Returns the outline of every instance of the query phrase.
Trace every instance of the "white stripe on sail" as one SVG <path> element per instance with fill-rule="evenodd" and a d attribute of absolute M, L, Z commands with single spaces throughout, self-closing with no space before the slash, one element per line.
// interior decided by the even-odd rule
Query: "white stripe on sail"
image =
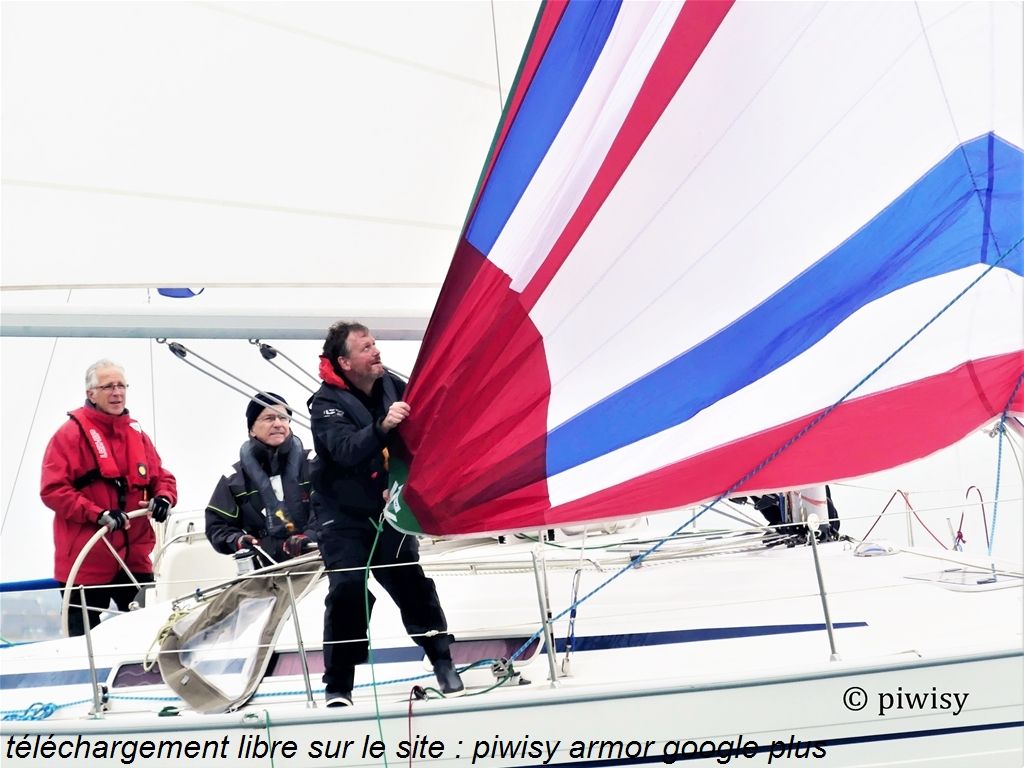
<path fill-rule="evenodd" d="M 681 3 L 624 3 L 589 79 L 525 192 L 491 250 L 489 259 L 512 277 L 513 290 L 522 290 L 543 262 L 591 183 L 630 108 L 681 7 Z"/>
<path fill-rule="evenodd" d="M 948 154 L 959 143 L 914 7 L 904 4 L 806 6 L 750 3 L 736 6 L 586 234 L 530 314 L 544 336 L 552 383 L 548 425 L 552 428 L 700 342 L 764 300 L 858 230 Z M 962 117 L 957 126 L 971 125 L 976 134 L 988 129 L 990 112 Z M 989 64 L 988 36 L 974 38 L 977 66 Z M 696 105 L 711 101 L 720 112 L 695 115 Z M 970 9 L 963 9 L 943 21 L 952 24 Z M 785 44 L 766 50 L 767 40 L 784 40 Z M 1001 101 L 1020 98 L 1000 91 Z M 624 306 L 640 308 L 624 315 Z"/>
<path fill-rule="evenodd" d="M 810 350 L 758 381 L 707 408 L 684 423 L 549 478 L 548 488 L 552 506 L 568 502 L 815 411 L 835 403 L 857 382 L 880 363 L 962 289 L 987 268 L 978 265 L 918 283 L 872 303 L 846 321 Z M 948 370 L 966 361 L 1024 348 L 1024 331 L 1020 324 L 1020 307 L 1024 306 L 1024 280 L 1006 270 L 996 270 L 984 278 L 974 289 L 852 396 L 860 397 Z M 658 465 L 652 465 L 651 457 L 658 457 Z"/>

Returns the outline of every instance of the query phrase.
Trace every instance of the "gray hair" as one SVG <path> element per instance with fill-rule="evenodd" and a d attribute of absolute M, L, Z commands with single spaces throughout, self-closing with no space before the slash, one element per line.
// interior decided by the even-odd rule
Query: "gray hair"
<path fill-rule="evenodd" d="M 99 383 L 98 372 L 103 369 L 112 368 L 120 372 L 121 376 L 127 381 L 124 368 L 112 360 L 104 358 L 97 361 L 88 367 L 85 374 L 85 383 L 87 389 L 92 389 L 97 387 Z"/>

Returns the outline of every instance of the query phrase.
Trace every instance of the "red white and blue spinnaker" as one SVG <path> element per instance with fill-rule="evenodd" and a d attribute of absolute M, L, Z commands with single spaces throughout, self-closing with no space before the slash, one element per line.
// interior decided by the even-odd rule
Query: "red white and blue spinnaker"
<path fill-rule="evenodd" d="M 401 528 L 435 534 L 495 532 L 629 516 L 757 490 L 800 487 L 877 471 L 929 455 L 1003 414 L 1024 411 L 1024 152 L 1021 3 L 863 3 L 544 2 L 406 393 L 414 414 L 403 430 L 408 454 L 393 463 Z"/>

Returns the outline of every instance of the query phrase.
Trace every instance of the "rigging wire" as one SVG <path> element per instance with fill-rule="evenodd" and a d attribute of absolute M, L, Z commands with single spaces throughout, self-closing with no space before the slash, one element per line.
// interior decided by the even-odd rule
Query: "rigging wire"
<path fill-rule="evenodd" d="M 36 399 L 26 435 L 32 435 L 38 415 L 46 383 L 52 369 L 58 338 L 54 338 L 50 353 Z M 28 450 L 29 441 L 26 437 L 11 484 L 11 492 L 3 513 L 3 517 L 0 521 L 0 534 L 2 534 L 7 522 L 10 510 L 15 497 L 15 492 Z M 69 289 L 64 303 L 70 304 L 72 289 Z"/>
<path fill-rule="evenodd" d="M 424 74 L 479 88 L 485 89 L 489 87 L 488 82 L 452 70 L 426 64 L 419 60 L 395 55 L 379 49 L 350 42 L 342 38 L 325 34 L 319 30 L 314 30 L 273 19 L 265 18 L 252 12 L 209 2 L 200 2 L 198 6 L 206 10 L 224 14 L 275 30 L 308 39 L 316 42 L 352 52 L 358 55 L 369 57 L 394 65 L 405 67 Z"/>
<path fill-rule="evenodd" d="M 1001 415 L 998 427 L 999 434 L 996 467 L 996 478 L 994 495 L 991 534 L 988 549 L 988 554 L 991 559 L 996 536 L 997 515 L 998 511 L 1004 436 L 1006 432 L 1006 421 L 1012 404 L 1024 381 L 1024 371 L 1022 371 Z M 993 563 L 993 571 L 996 569 Z"/>
<path fill-rule="evenodd" d="M 314 382 L 317 388 L 320 384 L 320 380 L 308 372 L 301 366 L 278 349 L 257 339 L 249 339 L 250 344 L 257 345 L 263 358 L 280 372 L 311 393 L 315 393 L 316 389 L 311 388 L 286 371 L 280 366 L 273 362 L 274 358 L 279 355 Z M 386 371 L 398 377 L 407 384 L 410 376 L 384 365 Z"/>
<path fill-rule="evenodd" d="M 723 499 L 732 496 L 744 485 L 817 426 L 842 404 L 852 396 L 922 334 L 982 280 L 990 274 L 1004 260 L 1024 243 L 1023 237 L 1002 254 L 981 273 L 974 278 L 916 331 L 888 355 L 835 402 L 826 408 L 757 465 L 712 501 L 706 504 L 685 523 L 676 530 L 681 530 L 689 525 Z M 650 552 L 660 546 L 658 543 Z"/>
<path fill-rule="evenodd" d="M 155 382 L 156 380 L 154 359 L 155 361 L 153 341 L 151 338 L 148 345 L 150 369 L 150 392 L 153 416 L 151 427 L 152 431 L 152 438 L 155 444 L 157 441 L 157 429 L 158 421 L 156 417 L 157 409 L 155 390 Z M 148 287 L 146 290 L 146 303 L 151 304 L 151 291 Z"/>
<path fill-rule="evenodd" d="M 968 172 L 975 199 L 981 208 L 982 222 L 982 237 L 985 244 L 990 239 L 1000 260 L 1002 259 L 1001 250 L 995 233 L 990 227 L 993 174 L 991 166 L 983 176 L 988 179 L 988 188 L 984 191 L 978 188 L 977 180 L 978 176 L 972 166 L 954 116 L 946 86 L 938 66 L 925 23 L 921 13 L 920 4 L 915 2 L 915 9 L 934 74 L 945 105 L 949 122 L 956 140 L 957 149 Z M 989 159 L 990 164 L 994 133 L 988 132 Z M 986 263 L 982 258 L 979 263 Z"/>
<path fill-rule="evenodd" d="M 157 339 L 157 343 L 166 343 L 173 354 L 187 364 L 218 382 L 243 395 L 250 401 L 255 401 L 250 392 L 263 392 L 262 388 L 257 387 L 224 369 L 178 342 L 169 341 L 161 338 Z M 189 353 L 216 370 L 248 387 L 249 391 L 243 390 L 207 371 L 186 358 Z M 309 430 L 311 424 L 303 417 L 297 415 L 297 411 L 283 403 L 292 411 L 291 421 L 299 424 Z"/>
<path fill-rule="evenodd" d="M 490 7 L 491 13 L 492 33 L 494 44 L 494 49 L 496 73 L 498 85 L 498 93 L 499 103 L 498 107 L 499 117 L 504 108 L 505 99 L 504 90 L 502 83 L 498 41 L 496 17 L 494 0 L 491 0 Z"/>
<path fill-rule="evenodd" d="M 315 383 L 313 384 L 319 387 L 319 381 L 311 374 L 286 355 L 271 345 L 262 342 L 258 339 L 249 339 L 249 343 L 257 346 L 262 358 L 284 375 L 311 393 L 315 392 L 315 389 L 301 381 L 293 375 L 284 370 L 281 366 L 273 361 L 279 355 Z"/>
<path fill-rule="evenodd" d="M 23 446 L 11 484 L 11 491 L 4 509 L 3 518 L 0 522 L 0 536 L 3 532 L 15 497 L 15 492 L 29 447 L 29 441 L 27 437 L 23 442 Z M 32 435 L 38 415 L 45 387 L 54 359 L 58 338 L 54 338 L 49 357 L 44 373 L 42 382 L 39 388 L 29 425 L 27 435 Z"/>
<path fill-rule="evenodd" d="M 389 216 L 377 216 L 361 213 L 257 203 L 244 200 L 185 195 L 124 188 L 117 188 L 79 184 L 71 184 L 21 179 L 5 179 L 4 184 L 11 187 L 77 192 L 135 199 L 183 203 L 269 213 L 281 213 L 292 215 L 393 226 L 398 226 L 442 232 L 457 232 L 457 225 L 442 222 Z M 222 283 L 206 283 L 204 287 L 239 287 L 239 282 Z M 37 286 L 21 286 L 28 288 L 50 289 L 53 285 L 45 284 Z M 423 287 L 436 287 L 435 283 L 418 283 Z M 110 283 L 111 287 L 128 287 L 122 283 Z M 256 287 L 266 287 L 266 284 L 252 284 Z M 135 288 L 146 286 L 132 283 Z M 90 283 L 89 288 L 99 287 Z M 319 282 L 315 285 L 322 287 L 323 283 Z M 274 283 L 279 287 L 286 284 Z"/>
<path fill-rule="evenodd" d="M 863 540 L 867 540 L 871 533 L 888 509 L 892 502 L 898 495 L 902 497 L 907 509 L 930 536 L 944 549 L 948 549 L 930 528 L 926 524 L 912 505 L 910 501 L 908 492 L 901 490 L 896 490 L 890 498 L 862 538 Z"/>

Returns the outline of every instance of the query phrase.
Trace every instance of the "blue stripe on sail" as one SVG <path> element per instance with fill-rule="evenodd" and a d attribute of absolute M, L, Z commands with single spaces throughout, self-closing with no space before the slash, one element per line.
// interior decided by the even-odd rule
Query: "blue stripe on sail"
<path fill-rule="evenodd" d="M 1024 229 L 1021 212 L 1024 201 L 1024 152 L 998 138 L 987 134 L 956 149 L 851 238 L 753 310 L 703 342 L 555 428 L 548 436 L 548 474 L 553 475 L 683 422 L 710 405 L 761 378 L 806 351 L 859 309 L 886 295 L 917 282 L 986 261 L 991 263 L 1014 248 L 999 266 L 1021 275 L 1024 271 L 1024 255 L 1017 245 Z"/>
<path fill-rule="evenodd" d="M 483 254 L 488 254 L 576 101 L 604 46 L 619 11 L 620 1 L 596 3 L 579 0 L 569 4 L 532 81 L 496 162 L 467 232 L 467 240 Z"/>
<path fill-rule="evenodd" d="M 979 260 L 981 264 L 988 264 L 989 235 L 991 226 L 991 213 L 992 209 L 994 154 L 995 136 L 991 133 L 988 134 L 987 151 L 986 183 L 984 195 L 984 212 L 985 222 L 983 231 L 984 236 L 981 253 Z"/>

